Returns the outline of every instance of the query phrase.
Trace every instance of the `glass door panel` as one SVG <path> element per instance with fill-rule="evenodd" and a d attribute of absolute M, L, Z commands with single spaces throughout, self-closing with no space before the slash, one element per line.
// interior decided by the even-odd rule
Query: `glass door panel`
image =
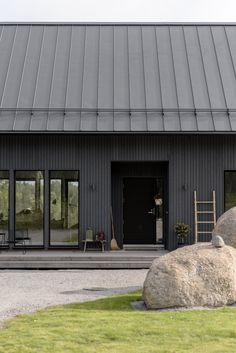
<path fill-rule="evenodd" d="M 0 171 L 0 246 L 5 246 L 9 244 L 7 242 L 9 238 L 9 172 L 7 171 Z"/>
<path fill-rule="evenodd" d="M 16 171 L 15 176 L 15 246 L 41 246 L 45 243 L 43 241 L 44 221 L 44 179 L 42 171 Z"/>
<path fill-rule="evenodd" d="M 50 246 L 78 246 L 79 239 L 78 235 L 79 223 L 79 172 L 75 171 L 52 171 L 50 174 Z"/>

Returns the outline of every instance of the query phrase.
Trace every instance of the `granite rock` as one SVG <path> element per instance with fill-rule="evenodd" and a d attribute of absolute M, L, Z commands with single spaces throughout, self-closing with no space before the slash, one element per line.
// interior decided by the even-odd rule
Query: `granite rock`
<path fill-rule="evenodd" d="M 215 307 L 233 304 L 236 302 L 236 249 L 229 246 L 220 247 L 216 247 L 209 243 L 199 243 L 197 244 L 183 247 L 154 260 L 146 277 L 143 288 L 143 299 L 148 309 L 154 309 L 180 307 L 203 307 L 201 306 Z"/>
<path fill-rule="evenodd" d="M 235 248 L 236 248 L 236 207 L 233 207 L 221 215 L 221 216 L 218 220 L 216 225 L 213 231 L 213 237 L 217 235 L 222 237 L 223 240 L 226 245 L 229 245 Z"/>

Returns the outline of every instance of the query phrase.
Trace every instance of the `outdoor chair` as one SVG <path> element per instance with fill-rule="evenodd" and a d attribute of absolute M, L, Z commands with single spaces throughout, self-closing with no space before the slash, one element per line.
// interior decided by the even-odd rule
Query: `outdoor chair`
<path fill-rule="evenodd" d="M 16 242 L 23 245 L 24 246 L 26 245 L 26 241 L 28 241 L 31 246 L 32 242 L 31 237 L 29 237 L 28 233 L 28 229 L 19 229 L 21 230 L 16 230 L 15 233 L 15 242 Z"/>
<path fill-rule="evenodd" d="M 97 249 L 101 249 L 102 252 L 106 251 L 105 250 L 105 246 L 106 240 L 104 239 L 105 240 L 94 239 L 92 230 L 90 229 L 89 228 L 86 232 L 86 236 L 84 240 L 82 241 L 84 244 L 83 251 L 85 252 L 89 247 L 90 249 L 92 248 L 96 250 Z"/>

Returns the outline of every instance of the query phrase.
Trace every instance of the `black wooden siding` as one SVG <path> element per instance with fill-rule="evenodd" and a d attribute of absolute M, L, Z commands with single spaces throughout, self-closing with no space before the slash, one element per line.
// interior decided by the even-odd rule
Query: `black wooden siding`
<path fill-rule="evenodd" d="M 0 170 L 11 170 L 11 177 L 14 170 L 20 169 L 27 170 L 33 169 L 38 170 L 71 169 L 80 170 L 80 183 L 81 187 L 80 196 L 80 232 L 83 236 L 87 226 L 92 226 L 95 231 L 103 229 L 110 238 L 111 171 L 111 162 L 120 161 L 164 161 L 169 162 L 169 225 L 168 248 L 173 249 L 176 245 L 173 227 L 177 221 L 182 221 L 190 224 L 193 231 L 193 191 L 196 189 L 200 198 L 210 199 L 212 189 L 216 189 L 217 211 L 217 217 L 223 212 L 224 202 L 224 170 L 236 169 L 236 136 L 219 135 L 185 136 L 172 135 L 166 136 L 151 135 L 147 136 L 113 136 L 39 135 L 32 136 L 20 135 L 2 135 L 0 141 Z M 11 213 L 11 229 L 13 225 L 13 217 Z M 90 188 L 90 184 L 94 184 L 95 189 Z M 188 242 L 193 240 L 193 232 Z M 49 176 L 46 171 L 45 176 Z"/>

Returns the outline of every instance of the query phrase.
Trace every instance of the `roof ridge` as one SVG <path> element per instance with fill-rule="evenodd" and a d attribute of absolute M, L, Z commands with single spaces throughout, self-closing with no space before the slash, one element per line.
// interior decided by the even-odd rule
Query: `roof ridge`
<path fill-rule="evenodd" d="M 59 22 L 50 22 L 44 21 L 40 22 L 32 22 L 28 21 L 22 22 L 21 21 L 17 22 L 13 21 L 14 22 L 9 22 L 5 21 L 7 22 L 0 22 L 0 25 L 7 25 L 5 26 L 15 25 L 22 26 L 20 25 L 42 26 L 42 25 L 47 26 L 69 26 L 67 25 L 74 26 L 236 26 L 236 22 L 180 22 L 98 22 Z"/>

